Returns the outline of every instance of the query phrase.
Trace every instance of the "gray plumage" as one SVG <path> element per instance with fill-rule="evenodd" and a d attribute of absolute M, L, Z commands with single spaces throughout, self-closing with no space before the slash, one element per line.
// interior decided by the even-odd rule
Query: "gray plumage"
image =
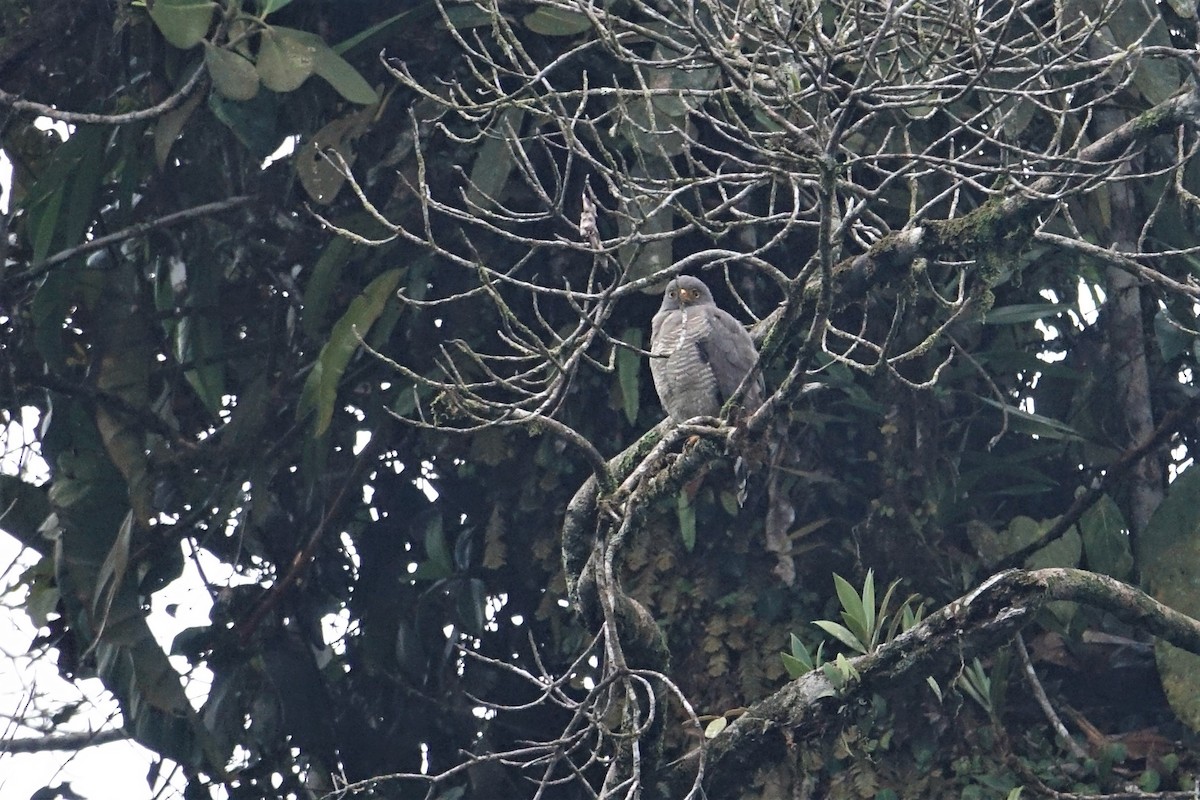
<path fill-rule="evenodd" d="M 650 367 L 656 389 L 664 410 L 678 423 L 697 416 L 716 416 L 757 362 L 758 355 L 751 336 L 734 317 L 717 307 L 707 286 L 696 277 L 680 276 L 667 285 L 661 307 L 652 322 Z M 762 405 L 763 385 L 761 374 L 747 388 L 742 397 L 741 406 L 744 414 L 752 413 Z"/>

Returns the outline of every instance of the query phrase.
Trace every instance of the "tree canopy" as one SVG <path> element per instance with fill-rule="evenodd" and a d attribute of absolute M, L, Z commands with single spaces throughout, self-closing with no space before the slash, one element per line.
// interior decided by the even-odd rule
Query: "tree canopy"
<path fill-rule="evenodd" d="M 1194 471 L 1200 284 L 1200 101 L 1196 4 L 1131 0 L 924 3 L 875 0 L 378 0 L 0 1 L 0 145 L 13 167 L 0 285 L 0 413 L 7 426 L 0 526 L 36 555 L 35 566 L 6 578 L 10 608 L 40 628 L 31 650 L 73 681 L 97 675 L 121 707 L 119 730 L 178 769 L 184 797 L 672 798 L 1189 796 L 1200 773 L 1200 594 L 1200 471 Z M 648 328 L 664 283 L 679 273 L 702 276 L 722 307 L 752 326 L 768 399 L 754 414 L 665 422 L 649 377 Z M 147 610 L 183 575 L 199 576 L 211 597 L 210 620 L 159 646 Z M 46 739 L 9 738 L 13 753 L 58 745 L 77 731 L 52 697 L 34 697 L 21 723 Z"/>

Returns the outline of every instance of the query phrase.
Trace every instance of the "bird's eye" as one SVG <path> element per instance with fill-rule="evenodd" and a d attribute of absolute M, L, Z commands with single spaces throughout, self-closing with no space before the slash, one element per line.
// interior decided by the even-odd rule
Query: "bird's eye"
<path fill-rule="evenodd" d="M 668 295 L 673 298 L 676 297 L 677 293 L 676 290 L 672 289 L 673 290 L 669 290 Z"/>

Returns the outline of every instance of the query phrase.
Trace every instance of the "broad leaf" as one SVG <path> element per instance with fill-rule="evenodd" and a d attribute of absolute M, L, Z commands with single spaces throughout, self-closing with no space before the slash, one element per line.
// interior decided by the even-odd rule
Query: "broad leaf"
<path fill-rule="evenodd" d="M 290 92 L 298 88 L 314 73 L 317 49 L 311 36 L 298 36 L 296 31 L 285 28 L 268 28 L 262 33 L 256 65 L 256 69 L 263 85 L 275 92 Z"/>
<path fill-rule="evenodd" d="M 834 574 L 833 578 L 837 595 L 842 606 L 842 616 L 856 636 L 864 644 L 869 641 L 869 632 L 866 627 L 866 614 L 863 601 L 852 585 L 839 575 Z"/>
<path fill-rule="evenodd" d="M 1088 568 L 1111 576 L 1120 580 L 1126 580 L 1132 575 L 1133 563 L 1129 532 L 1122 513 L 1111 497 L 1106 494 L 1083 515 L 1076 526 L 1081 535 Z"/>
<path fill-rule="evenodd" d="M 254 157 L 260 161 L 277 149 L 281 140 L 277 127 L 278 108 L 280 95 L 272 92 L 260 92 L 251 100 L 238 102 L 227 98 L 218 92 L 209 92 L 208 105 L 215 116 L 229 128 Z"/>
<path fill-rule="evenodd" d="M 335 325 L 314 366 L 305 383 L 297 409 L 297 418 L 301 419 L 311 413 L 315 414 L 313 422 L 314 435 L 321 436 L 330 424 L 336 402 L 337 390 L 344 372 L 360 343 L 359 336 L 365 336 L 384 310 L 386 304 L 392 296 L 403 273 L 402 269 L 393 269 L 377 277 L 350 305 L 346 312 Z"/>
<path fill-rule="evenodd" d="M 248 60 L 235 52 L 205 43 L 205 63 L 213 82 L 214 87 L 222 96 L 235 101 L 242 101 L 252 99 L 259 91 L 260 81 L 254 65 Z"/>
<path fill-rule="evenodd" d="M 294 0 L 258 0 L 261 16 L 265 18 L 272 13 L 290 4 Z"/>
<path fill-rule="evenodd" d="M 1159 601 L 1194 618 L 1200 617 L 1200 469 L 1193 467 L 1185 471 L 1170 485 L 1168 493 L 1136 540 L 1140 575 L 1143 587 Z M 1200 657 L 1159 641 L 1154 648 L 1161 681 L 1172 708 L 1180 718 L 1194 730 L 1200 731 Z"/>
<path fill-rule="evenodd" d="M 334 237 L 326 244 L 312 269 L 312 273 L 304 289 L 303 298 L 302 325 L 305 335 L 314 339 L 323 331 L 326 314 L 334 292 L 344 268 L 353 252 L 354 246 L 348 239 L 341 237 Z"/>
<path fill-rule="evenodd" d="M 325 80 L 340 94 L 349 101 L 363 105 L 372 105 L 378 102 L 379 98 L 375 90 L 358 71 L 319 38 L 314 36 L 314 72 Z"/>
<path fill-rule="evenodd" d="M 155 125 L 154 132 L 154 143 L 156 164 L 161 170 L 165 165 L 171 149 L 181 133 L 185 125 L 203 99 L 203 93 L 196 91 L 184 103 L 160 117 Z"/>
<path fill-rule="evenodd" d="M 1009 418 L 1010 425 L 1013 429 L 1048 439 L 1056 439 L 1082 442 L 1083 438 L 1080 433 L 1068 425 L 1057 420 L 1041 415 L 1023 410 L 1014 406 L 1002 404 L 989 398 L 980 398 L 985 403 L 999 409 L 1003 409 Z"/>
<path fill-rule="evenodd" d="M 523 22 L 528 29 L 536 33 L 547 36 L 572 36 L 582 33 L 591 29 L 591 21 L 583 14 L 563 9 L 543 6 L 524 17 Z"/>
<path fill-rule="evenodd" d="M 155 0 L 149 8 L 149 15 L 168 42 L 181 49 L 189 49 L 202 41 L 211 26 L 216 4 L 210 0 Z"/>
<path fill-rule="evenodd" d="M 354 165 L 357 155 L 354 144 L 358 137 L 366 131 L 374 115 L 371 108 L 354 111 L 327 124 L 300 147 L 296 155 L 296 168 L 302 185 L 311 198 L 318 203 L 327 204 L 333 201 L 346 179 L 340 167 L 332 158 L 332 152 L 340 156 L 347 169 Z"/>
<path fill-rule="evenodd" d="M 843 625 L 827 620 L 819 620 L 812 623 L 820 628 L 846 646 L 857 652 L 865 654 L 867 650 L 864 643 L 853 633 Z"/>
<path fill-rule="evenodd" d="M 513 154 L 510 143 L 514 135 L 519 135 L 524 112 L 518 108 L 511 108 L 501 113 L 495 123 L 488 131 L 471 170 L 467 199 L 471 204 L 491 208 L 503 200 L 502 193 L 514 166 Z"/>

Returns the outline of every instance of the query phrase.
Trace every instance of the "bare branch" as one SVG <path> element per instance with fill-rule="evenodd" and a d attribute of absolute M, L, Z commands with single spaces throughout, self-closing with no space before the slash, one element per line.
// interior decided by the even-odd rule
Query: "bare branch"
<path fill-rule="evenodd" d="M 20 737 L 0 740 L 0 753 L 36 753 L 56 751 L 79 751 L 89 747 L 128 740 L 129 735 L 123 728 L 93 732 L 84 732 L 52 735 L 41 737 Z"/>
<path fill-rule="evenodd" d="M 65 111 L 52 106 L 22 99 L 0 89 L 0 105 L 5 105 L 16 111 L 32 113 L 59 121 L 74 124 L 122 125 L 155 118 L 179 106 L 197 87 L 207 74 L 204 67 L 196 69 L 184 84 L 177 90 L 159 103 L 142 110 L 110 115 L 81 112 Z"/>

